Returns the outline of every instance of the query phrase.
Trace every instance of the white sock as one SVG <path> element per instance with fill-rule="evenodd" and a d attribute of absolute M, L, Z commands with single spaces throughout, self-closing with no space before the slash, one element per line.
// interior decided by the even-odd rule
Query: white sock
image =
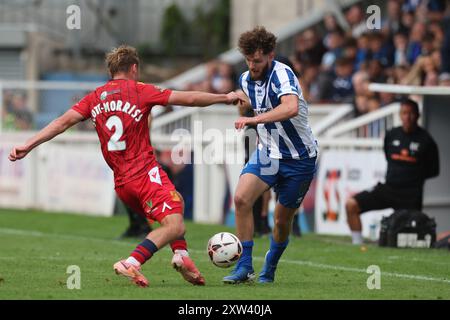
<path fill-rule="evenodd" d="M 177 253 L 181 255 L 182 256 L 189 256 L 189 254 L 187 250 L 182 250 L 178 249 L 174 251 L 174 254 L 178 254 Z"/>
<path fill-rule="evenodd" d="M 127 260 L 126 258 L 126 262 L 138 267 L 142 266 L 141 265 L 141 263 L 133 257 L 131 255 Z"/>
<path fill-rule="evenodd" d="M 353 231 L 351 232 L 352 238 L 352 244 L 357 245 L 359 245 L 363 243 L 362 231 Z"/>

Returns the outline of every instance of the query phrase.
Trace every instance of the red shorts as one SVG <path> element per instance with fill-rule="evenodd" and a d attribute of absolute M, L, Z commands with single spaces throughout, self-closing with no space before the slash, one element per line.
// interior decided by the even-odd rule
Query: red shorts
<path fill-rule="evenodd" d="M 145 215 L 150 222 L 155 221 L 161 222 L 167 215 L 176 214 L 183 214 L 183 203 L 181 198 L 177 192 L 174 186 L 161 166 L 155 162 L 155 165 L 147 174 L 121 186 L 116 186 L 115 190 L 119 198 L 129 207 L 139 213 Z"/>

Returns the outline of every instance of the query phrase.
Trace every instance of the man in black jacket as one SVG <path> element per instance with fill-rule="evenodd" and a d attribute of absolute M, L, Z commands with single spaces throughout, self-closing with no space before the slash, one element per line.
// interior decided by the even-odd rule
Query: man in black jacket
<path fill-rule="evenodd" d="M 373 189 L 356 194 L 347 200 L 346 207 L 348 223 L 352 233 L 352 244 L 362 244 L 362 228 L 360 214 L 368 211 L 388 208 L 399 209 L 411 209 L 422 210 L 424 180 L 437 176 L 439 172 L 439 162 L 438 147 L 429 133 L 418 125 L 419 111 L 417 103 L 407 98 L 401 103 L 400 116 L 403 125 L 387 132 L 384 141 L 384 150 L 388 164 L 385 184 L 378 183 Z"/>

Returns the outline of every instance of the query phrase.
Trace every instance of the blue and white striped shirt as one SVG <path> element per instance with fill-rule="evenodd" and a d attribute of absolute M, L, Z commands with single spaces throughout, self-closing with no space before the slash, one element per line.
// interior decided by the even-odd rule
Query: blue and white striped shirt
<path fill-rule="evenodd" d="M 257 115 L 263 113 L 268 112 L 277 107 L 281 104 L 281 96 L 289 94 L 293 94 L 298 96 L 299 102 L 298 106 L 299 110 L 298 115 L 287 120 L 262 124 L 257 124 L 258 139 L 258 149 L 266 151 L 270 158 L 281 159 L 299 159 L 312 158 L 318 155 L 318 146 L 308 122 L 308 107 L 303 95 L 297 78 L 289 66 L 274 60 L 271 67 L 268 71 L 265 80 L 259 81 L 252 81 L 249 71 L 243 73 L 240 78 L 239 83 L 241 88 L 250 99 L 252 107 Z"/>

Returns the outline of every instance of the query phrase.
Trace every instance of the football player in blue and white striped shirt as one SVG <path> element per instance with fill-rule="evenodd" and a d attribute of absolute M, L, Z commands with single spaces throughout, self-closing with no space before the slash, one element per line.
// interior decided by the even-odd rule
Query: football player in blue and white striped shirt
<path fill-rule="evenodd" d="M 244 56 L 249 70 L 240 77 L 239 83 L 243 92 L 240 107 L 252 107 L 256 117 L 241 117 L 234 123 L 238 131 L 248 125 L 257 127 L 258 139 L 258 147 L 242 171 L 235 194 L 234 200 L 236 211 L 236 232 L 243 245 L 243 254 L 231 274 L 222 280 L 226 283 L 239 283 L 253 280 L 255 276 L 252 264 L 253 232 L 254 227 L 252 208 L 258 197 L 273 186 L 279 196 L 275 210 L 275 225 L 263 269 L 259 276 L 259 283 L 273 282 L 278 262 L 289 241 L 289 236 L 294 216 L 308 190 L 316 169 L 316 160 L 318 152 L 318 146 L 308 123 L 308 110 L 298 80 L 291 68 L 275 59 L 276 37 L 263 27 L 257 27 L 251 31 L 242 34 L 239 39 L 239 49 Z"/>

